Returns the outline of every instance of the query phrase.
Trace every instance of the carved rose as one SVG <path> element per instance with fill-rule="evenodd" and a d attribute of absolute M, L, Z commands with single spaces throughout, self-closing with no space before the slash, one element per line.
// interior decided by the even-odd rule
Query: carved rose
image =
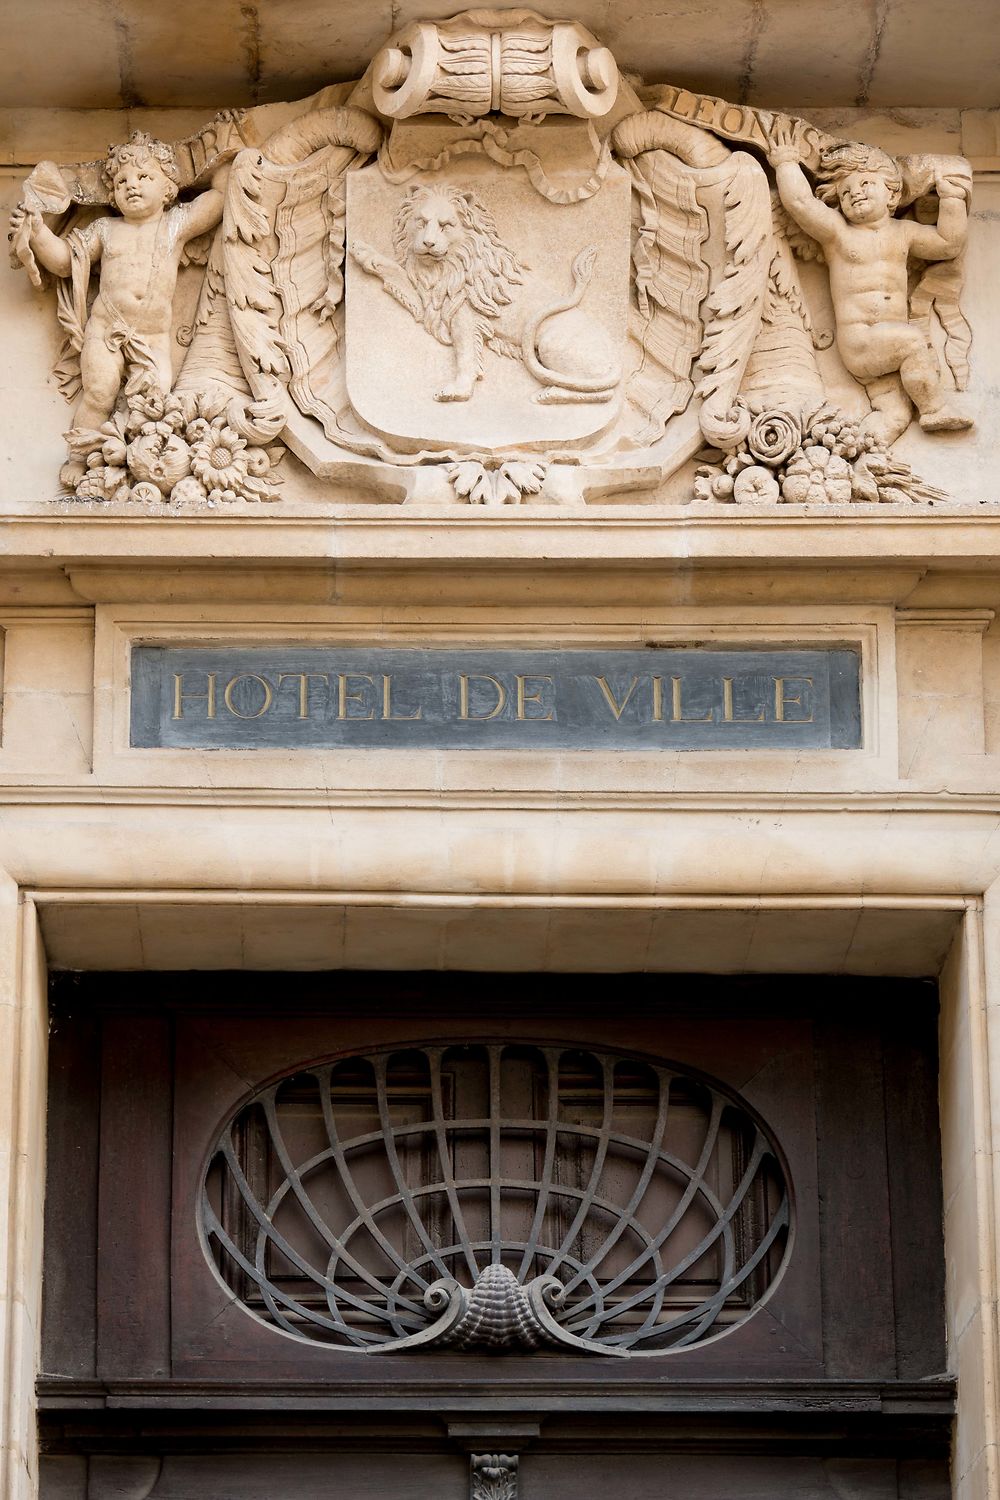
<path fill-rule="evenodd" d="M 209 432 L 195 442 L 192 449 L 191 468 L 196 477 L 210 494 L 214 491 L 221 492 L 220 498 L 230 498 L 226 492 L 236 492 L 248 477 L 247 445 L 245 440 L 219 418 L 211 424 Z"/>
<path fill-rule="evenodd" d="M 778 482 L 770 469 L 760 465 L 756 465 L 745 469 L 735 478 L 733 489 L 733 498 L 737 503 L 770 502 L 778 500 L 780 492 Z"/>
<path fill-rule="evenodd" d="M 183 439 L 174 434 L 141 434 L 130 442 L 127 449 L 128 467 L 134 482 L 147 482 L 153 484 L 164 496 L 168 495 L 176 483 L 190 473 L 191 453 Z"/>
<path fill-rule="evenodd" d="M 789 463 L 781 483 L 782 498 L 787 503 L 823 503 L 834 504 L 851 502 L 853 490 L 851 468 L 847 461 L 824 446 L 809 446 Z"/>
<path fill-rule="evenodd" d="M 791 457 L 802 441 L 802 433 L 799 423 L 790 413 L 775 410 L 762 413 L 753 420 L 746 440 L 749 451 L 757 462 L 773 468 L 778 467 Z"/>

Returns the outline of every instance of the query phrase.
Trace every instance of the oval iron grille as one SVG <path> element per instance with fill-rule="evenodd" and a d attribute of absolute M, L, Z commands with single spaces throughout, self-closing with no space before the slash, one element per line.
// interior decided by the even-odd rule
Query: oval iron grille
<path fill-rule="evenodd" d="M 657 1355 L 689 1347 L 744 1322 L 774 1285 L 789 1250 L 790 1194 L 776 1146 L 747 1106 L 719 1084 L 669 1064 L 571 1046 L 483 1044 L 376 1052 L 304 1068 L 256 1092 L 223 1128 L 207 1169 L 200 1201 L 201 1231 L 207 1255 L 225 1286 L 263 1323 L 296 1339 L 370 1353 L 426 1346 L 501 1350 L 559 1346 L 603 1354 Z"/>

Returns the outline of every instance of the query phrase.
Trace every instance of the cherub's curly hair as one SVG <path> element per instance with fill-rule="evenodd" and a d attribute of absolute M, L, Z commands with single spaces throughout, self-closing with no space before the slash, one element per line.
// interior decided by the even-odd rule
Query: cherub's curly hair
<path fill-rule="evenodd" d="M 166 201 L 171 202 L 179 193 L 180 173 L 175 153 L 170 145 L 140 130 L 132 131 L 128 142 L 111 145 L 103 169 L 103 177 L 106 186 L 113 195 L 115 175 L 123 164 L 140 162 L 147 158 L 152 158 L 172 185 L 172 191 Z"/>
<path fill-rule="evenodd" d="M 838 187 L 845 177 L 856 171 L 867 171 L 876 173 L 884 178 L 890 191 L 890 213 L 898 206 L 903 190 L 903 178 L 896 161 L 880 148 L 859 143 L 839 143 L 821 150 L 817 173 L 817 198 L 834 207 L 838 201 Z"/>

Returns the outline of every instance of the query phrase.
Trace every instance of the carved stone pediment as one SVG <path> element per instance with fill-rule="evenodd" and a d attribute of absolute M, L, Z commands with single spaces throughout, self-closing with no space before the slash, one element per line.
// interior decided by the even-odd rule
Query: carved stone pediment
<path fill-rule="evenodd" d="M 12 227 L 14 259 L 41 285 L 43 269 L 55 274 L 65 345 L 59 378 L 77 405 L 63 485 L 82 500 L 202 503 L 277 499 L 285 445 L 320 479 L 354 482 L 369 496 L 485 504 L 584 500 L 654 488 L 701 453 L 694 498 L 718 502 L 825 504 L 941 499 L 890 452 L 914 415 L 929 432 L 971 425 L 958 393 L 967 382 L 970 331 L 959 306 L 970 175 L 960 158 L 902 158 L 831 138 L 803 121 L 670 88 L 635 89 L 597 38 L 573 21 L 552 21 L 525 10 L 494 10 L 411 24 L 384 45 L 362 79 L 297 103 L 224 116 L 175 147 L 138 137 L 100 162 L 62 169 L 43 162 L 30 176 Z M 179 328 L 174 285 L 184 263 L 204 267 L 194 320 Z M 835 327 L 815 312 L 798 268 L 808 260 L 829 277 Z M 831 399 L 825 351 L 834 343 L 850 386 Z"/>

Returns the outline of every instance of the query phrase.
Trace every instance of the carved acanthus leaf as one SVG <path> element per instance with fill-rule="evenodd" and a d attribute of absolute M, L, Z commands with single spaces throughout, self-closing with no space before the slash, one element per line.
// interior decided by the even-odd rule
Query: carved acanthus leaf
<path fill-rule="evenodd" d="M 499 1454 L 472 1454 L 470 1462 L 470 1500 L 517 1500 L 519 1459 L 517 1455 Z"/>

